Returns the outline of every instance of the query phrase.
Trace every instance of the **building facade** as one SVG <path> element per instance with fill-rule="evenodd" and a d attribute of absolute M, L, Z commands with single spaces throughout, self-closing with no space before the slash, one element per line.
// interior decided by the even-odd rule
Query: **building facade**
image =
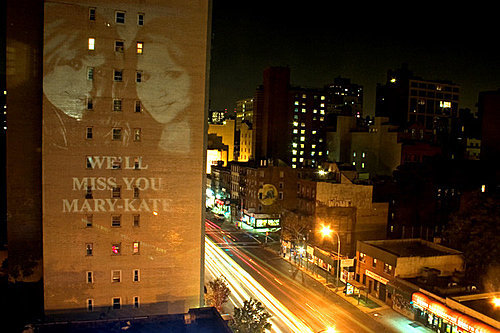
<path fill-rule="evenodd" d="M 117 317 L 125 314 L 186 313 L 189 309 L 203 304 L 203 201 L 206 121 L 207 117 L 206 97 L 209 3 L 188 1 L 89 1 L 57 1 L 44 2 L 42 196 L 44 306 L 46 314 L 67 316 L 83 312 L 90 318 Z"/>

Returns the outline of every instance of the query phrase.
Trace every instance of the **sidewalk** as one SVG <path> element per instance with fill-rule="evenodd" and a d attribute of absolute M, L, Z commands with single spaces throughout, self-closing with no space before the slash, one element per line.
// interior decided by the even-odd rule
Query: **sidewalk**
<path fill-rule="evenodd" d="M 372 317 L 381 323 L 387 330 L 386 332 L 396 333 L 399 332 L 415 332 L 432 333 L 434 331 L 425 327 L 421 324 L 411 320 L 395 311 L 388 305 L 382 301 L 370 295 L 363 294 L 358 300 L 358 296 L 349 296 L 344 294 L 343 290 L 345 285 L 342 283 L 338 290 L 333 283 L 327 283 L 325 277 L 314 273 L 296 262 L 287 255 L 280 257 L 284 260 L 290 263 L 322 284 L 329 290 L 353 305 L 361 311 Z M 279 249 L 280 245 L 278 243 L 278 249 L 274 249 L 274 244 L 270 244 L 270 246 L 263 247 L 274 254 L 279 254 Z"/>

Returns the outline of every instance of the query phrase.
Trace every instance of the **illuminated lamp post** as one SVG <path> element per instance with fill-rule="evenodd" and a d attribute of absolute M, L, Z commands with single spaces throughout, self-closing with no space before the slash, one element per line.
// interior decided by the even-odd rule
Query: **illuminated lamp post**
<path fill-rule="evenodd" d="M 338 255 L 337 264 L 337 277 L 336 290 L 338 289 L 340 278 L 340 246 L 341 246 L 339 234 L 334 230 L 330 229 L 330 227 L 328 226 L 323 226 L 323 228 L 321 230 L 322 235 L 325 237 L 329 236 L 333 231 L 336 235 L 338 240 L 338 246 L 337 257 Z"/>

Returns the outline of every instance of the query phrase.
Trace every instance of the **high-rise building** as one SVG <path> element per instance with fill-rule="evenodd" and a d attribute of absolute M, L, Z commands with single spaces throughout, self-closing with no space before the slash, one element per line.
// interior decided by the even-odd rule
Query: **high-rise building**
<path fill-rule="evenodd" d="M 327 103 L 326 95 L 322 89 L 309 89 L 290 86 L 290 69 L 283 67 L 270 67 L 265 70 L 263 84 L 255 93 L 253 108 L 254 112 L 253 123 L 253 143 L 252 150 L 256 160 L 273 159 L 282 160 L 293 168 L 314 167 L 324 160 L 326 155 L 324 150 L 325 138 L 324 130 L 325 126 Z"/>
<path fill-rule="evenodd" d="M 240 100 L 236 101 L 236 105 L 235 109 L 236 115 L 236 128 L 237 132 L 240 129 L 242 122 L 250 122 L 250 124 L 253 120 L 253 98 L 247 98 Z"/>
<path fill-rule="evenodd" d="M 416 76 L 409 70 L 405 63 L 400 69 L 388 71 L 386 84 L 377 86 L 376 106 L 375 115 L 377 116 L 388 117 L 391 122 L 405 127 L 417 123 L 424 127 L 428 131 L 433 132 L 437 135 L 442 134 L 446 135 L 451 133 L 456 130 L 457 120 L 459 116 L 458 110 L 459 92 L 459 86 L 449 81 L 436 81 L 426 80 Z"/>
<path fill-rule="evenodd" d="M 14 154 L 20 154 L 22 144 L 33 148 L 31 160 L 9 156 L 9 178 L 10 200 L 19 200 L 18 184 L 32 190 L 23 192 L 25 202 L 31 202 L 24 212 L 41 222 L 41 231 L 33 221 L 30 233 L 38 234 L 43 246 L 44 309 L 47 316 L 102 318 L 119 317 L 124 315 L 182 313 L 203 303 L 203 213 L 205 142 L 207 111 L 206 85 L 209 17 L 209 2 L 179 1 L 91 1 L 84 4 L 77 0 L 62 1 L 44 2 L 43 19 L 39 32 L 43 31 L 43 50 L 33 47 L 34 64 L 44 71 L 33 77 L 33 91 L 44 86 L 29 100 L 31 107 L 28 118 L 20 100 L 25 94 L 20 75 L 9 75 L 14 103 L 10 111 L 12 115 L 12 138 L 38 136 L 42 139 L 29 142 L 7 141 Z M 19 226 L 15 225 L 22 216 L 14 211 L 15 219 L 9 220 L 13 235 L 23 241 Z M 19 174 L 31 174 L 22 168 L 22 162 L 31 172 L 35 184 L 29 184 L 30 179 L 20 179 Z M 13 70 L 19 68 L 16 54 L 12 54 Z M 12 40 L 12 53 L 23 49 Z M 14 237 L 8 240 L 14 249 L 18 240 Z M 20 123 L 21 119 L 27 119 L 27 126 Z"/>
<path fill-rule="evenodd" d="M 325 88 L 328 99 L 328 113 L 339 115 L 361 117 L 363 113 L 363 86 L 353 83 L 352 84 L 350 79 L 338 77 L 334 79 L 334 82 L 326 86 Z"/>

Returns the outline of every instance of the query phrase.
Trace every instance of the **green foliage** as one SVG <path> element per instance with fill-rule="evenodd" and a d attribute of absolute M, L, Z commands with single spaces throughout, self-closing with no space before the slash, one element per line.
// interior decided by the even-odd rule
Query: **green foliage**
<path fill-rule="evenodd" d="M 223 278 L 218 278 L 208 283 L 209 289 L 206 296 L 206 300 L 209 305 L 214 306 L 222 314 L 222 306 L 228 301 L 230 292 L 231 292 Z"/>
<path fill-rule="evenodd" d="M 466 264 L 466 275 L 469 281 L 485 285 L 491 282 L 485 281 L 485 277 L 493 270 L 498 269 L 499 265 L 500 245 L 498 238 L 500 234 L 500 207 L 498 198 L 484 193 L 475 193 L 463 197 L 462 206 L 460 210 L 452 216 L 445 232 L 445 236 L 449 246 L 463 252 Z"/>
<path fill-rule="evenodd" d="M 272 317 L 270 315 L 259 301 L 252 299 L 248 300 L 245 300 L 242 308 L 234 308 L 233 321 L 231 324 L 231 328 L 234 333 L 262 333 L 266 330 L 270 330 L 272 324 L 267 321 Z"/>

